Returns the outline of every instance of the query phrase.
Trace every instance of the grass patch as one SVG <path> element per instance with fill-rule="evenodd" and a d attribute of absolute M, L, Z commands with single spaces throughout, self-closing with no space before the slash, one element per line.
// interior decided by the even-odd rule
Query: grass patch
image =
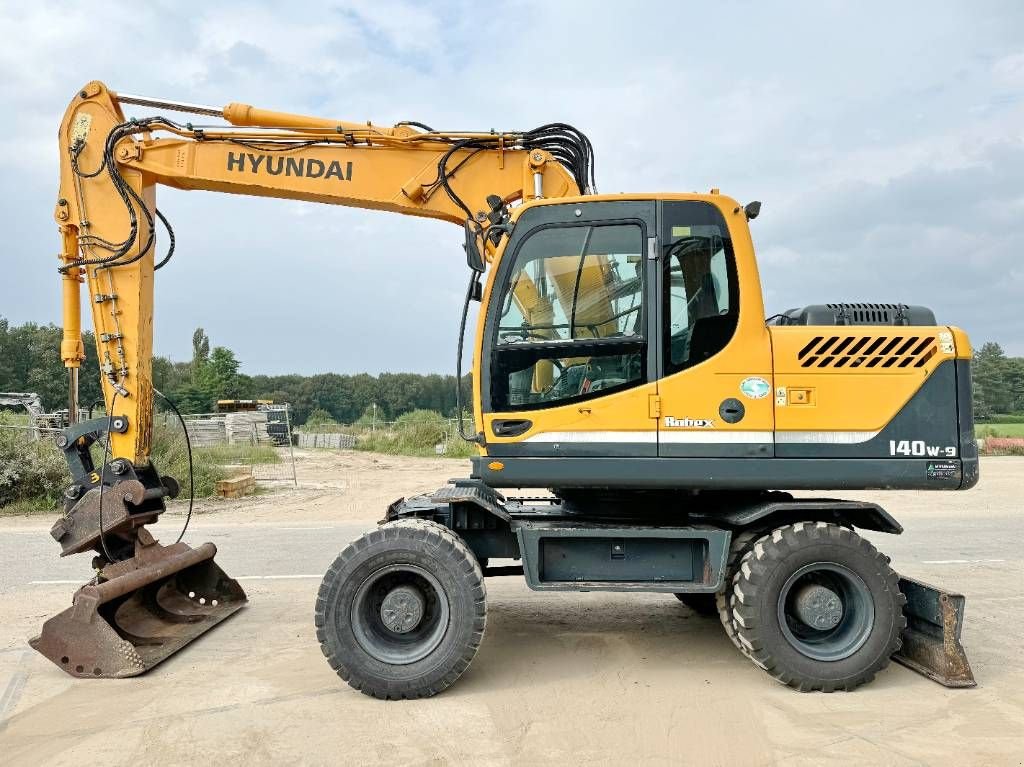
<path fill-rule="evenodd" d="M 995 422 L 991 423 L 980 424 L 976 426 L 976 435 L 978 438 L 1001 437 L 1009 437 L 1024 438 L 1024 423 L 1002 422 Z"/>
<path fill-rule="evenodd" d="M 252 446 L 248 445 L 220 445 L 194 448 L 192 452 L 202 460 L 224 465 L 229 464 L 241 464 L 245 465 L 264 464 L 277 464 L 282 462 L 281 456 L 273 446 L 265 445 Z"/>
<path fill-rule="evenodd" d="M 457 434 L 453 434 L 450 422 L 435 411 L 423 410 L 416 410 L 399 417 L 391 427 L 374 431 L 367 430 L 357 434 L 356 449 L 388 454 L 426 457 L 437 456 L 436 447 L 439 443 L 446 445 L 445 457 L 462 458 L 477 455 L 476 446 L 461 439 Z"/>

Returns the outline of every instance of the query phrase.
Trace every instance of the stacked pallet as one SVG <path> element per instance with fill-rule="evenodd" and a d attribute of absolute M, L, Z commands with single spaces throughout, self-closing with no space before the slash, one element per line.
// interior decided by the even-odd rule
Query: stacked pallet
<path fill-rule="evenodd" d="M 240 412 L 227 414 L 225 418 L 225 427 L 228 444 L 264 444 L 271 445 L 275 443 L 268 432 L 267 417 L 266 412 Z"/>
<path fill-rule="evenodd" d="M 221 445 L 227 440 L 224 416 L 215 416 L 208 418 L 199 418 L 186 420 L 187 433 L 193 446 L 202 447 Z"/>

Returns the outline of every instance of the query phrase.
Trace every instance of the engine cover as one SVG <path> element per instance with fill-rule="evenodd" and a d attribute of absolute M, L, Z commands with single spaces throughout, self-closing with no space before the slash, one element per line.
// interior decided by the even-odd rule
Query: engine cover
<path fill-rule="evenodd" d="M 935 326 L 936 321 L 933 311 L 925 307 L 893 303 L 827 303 L 788 310 L 776 318 L 773 324 L 783 325 L 836 326 L 858 325 L 873 326 Z"/>

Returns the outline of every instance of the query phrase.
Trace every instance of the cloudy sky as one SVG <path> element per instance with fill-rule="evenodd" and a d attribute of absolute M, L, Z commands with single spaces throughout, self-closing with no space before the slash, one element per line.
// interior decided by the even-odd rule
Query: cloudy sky
<path fill-rule="evenodd" d="M 1024 354 L 1024 8 L 1019 2 L 675 2 L 636 4 L 589 2 L 406 2 L 402 0 L 278 3 L 22 3 L 0 0 L 0 94 L 7 116 L 0 144 L 0 224 L 4 228 L 0 313 L 12 321 L 59 322 L 58 240 L 52 214 L 57 182 L 56 128 L 67 102 L 87 80 L 102 79 L 115 90 L 218 105 L 236 100 L 278 110 L 381 123 L 416 120 L 443 128 L 526 129 L 550 121 L 570 122 L 587 132 L 595 144 L 600 191 L 705 191 L 714 186 L 741 200 L 761 199 L 765 207 L 753 227 L 768 311 L 842 299 L 929 304 L 942 322 L 966 327 L 976 343 L 995 339 L 1011 353 Z M 459 230 L 449 224 L 328 206 L 161 189 L 158 203 L 176 226 L 179 255 L 157 279 L 156 345 L 158 352 L 185 360 L 196 325 L 237 353 L 246 372 L 451 372 L 465 273 Z"/>

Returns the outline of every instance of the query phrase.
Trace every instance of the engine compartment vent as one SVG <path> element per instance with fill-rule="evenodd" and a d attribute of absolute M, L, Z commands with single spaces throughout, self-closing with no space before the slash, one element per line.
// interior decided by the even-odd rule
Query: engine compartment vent
<path fill-rule="evenodd" d="M 927 307 L 893 303 L 827 303 L 788 310 L 775 318 L 775 325 L 798 325 L 847 326 L 853 325 L 874 326 L 936 326 L 935 314 Z"/>
<path fill-rule="evenodd" d="M 937 339 L 933 336 L 817 336 L 804 346 L 797 355 L 801 367 L 831 368 L 893 368 L 922 367 L 938 352 Z"/>

